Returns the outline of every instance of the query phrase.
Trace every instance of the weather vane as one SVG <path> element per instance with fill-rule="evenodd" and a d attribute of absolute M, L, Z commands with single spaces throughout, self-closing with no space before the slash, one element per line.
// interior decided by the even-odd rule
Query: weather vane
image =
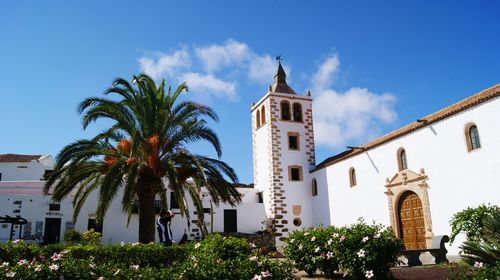
<path fill-rule="evenodd" d="M 280 64 L 281 62 L 283 59 L 282 60 L 281 55 L 277 55 L 275 58 L 277 62 L 278 61 Z"/>

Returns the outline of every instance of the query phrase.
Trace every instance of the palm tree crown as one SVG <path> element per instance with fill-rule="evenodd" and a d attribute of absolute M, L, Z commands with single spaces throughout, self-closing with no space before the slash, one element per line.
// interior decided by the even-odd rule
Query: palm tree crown
<path fill-rule="evenodd" d="M 187 145 L 194 142 L 207 141 L 213 146 L 219 158 L 222 153 L 219 140 L 214 131 L 207 127 L 205 117 L 218 122 L 217 114 L 209 107 L 190 101 L 182 101 L 178 100 L 181 93 L 188 90 L 184 82 L 172 92 L 171 88 L 165 89 L 165 83 L 163 79 L 158 86 L 151 77 L 142 74 L 133 77 L 132 84 L 121 78 L 115 80 L 112 87 L 105 91 L 105 95 L 114 94 L 117 100 L 94 97 L 85 99 L 79 106 L 79 113 L 83 114 L 82 123 L 84 129 L 91 123 L 102 118 L 112 120 L 112 126 L 89 140 L 79 140 L 64 147 L 57 157 L 54 171 L 49 178 L 44 189 L 45 194 L 53 187 L 53 200 L 60 201 L 75 190 L 74 207 L 74 220 L 78 215 L 80 210 L 90 193 L 97 189 L 99 194 L 96 212 L 97 219 L 101 221 L 115 196 L 121 191 L 123 192 L 122 204 L 130 219 L 135 203 L 139 203 L 139 241 L 145 243 L 154 241 L 154 201 L 156 195 L 161 194 L 162 206 L 166 208 L 165 187 L 171 188 L 179 204 L 182 214 L 189 215 L 184 197 L 189 195 L 197 208 L 200 222 L 203 218 L 200 188 L 205 186 L 215 203 L 225 202 L 234 205 L 242 200 L 235 186 L 238 179 L 233 169 L 222 161 L 189 152 Z"/>

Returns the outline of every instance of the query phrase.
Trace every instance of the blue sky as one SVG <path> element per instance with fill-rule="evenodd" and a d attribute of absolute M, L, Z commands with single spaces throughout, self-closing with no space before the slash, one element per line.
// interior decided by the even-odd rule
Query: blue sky
<path fill-rule="evenodd" d="M 1 4 L 0 18 L 0 153 L 47 154 L 56 155 L 63 146 L 77 139 L 90 137 L 107 124 L 102 121 L 83 132 L 76 109 L 77 104 L 86 97 L 101 95 L 115 77 L 129 78 L 134 74 L 144 71 L 175 86 L 181 81 L 187 80 L 191 90 L 186 97 L 211 105 L 219 114 L 220 122 L 210 124 L 220 137 L 223 147 L 223 159 L 235 168 L 242 182 L 252 183 L 252 161 L 250 104 L 264 95 L 276 69 L 273 57 L 280 53 L 283 57 L 290 84 L 298 93 L 312 90 L 318 162 L 345 149 L 346 145 L 361 144 L 500 82 L 500 22 L 497 17 L 500 6 L 497 1 L 314 1 L 142 1 L 10 1 Z M 208 145 L 197 145 L 192 148 L 199 153 L 215 155 Z"/>

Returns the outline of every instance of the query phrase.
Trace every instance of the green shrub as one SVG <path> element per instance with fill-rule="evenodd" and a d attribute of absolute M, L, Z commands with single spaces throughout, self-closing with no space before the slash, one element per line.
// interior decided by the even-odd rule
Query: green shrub
<path fill-rule="evenodd" d="M 66 244 L 73 244 L 80 243 L 82 240 L 82 234 L 76 230 L 72 229 L 71 230 L 67 230 L 64 235 L 63 239 Z"/>
<path fill-rule="evenodd" d="M 361 221 L 348 227 L 319 227 L 296 231 L 290 234 L 286 241 L 284 251 L 287 257 L 294 262 L 295 266 L 311 275 L 318 269 L 329 277 L 333 277 L 335 273 L 341 273 L 346 279 L 362 279 L 373 276 L 377 279 L 383 279 L 387 277 L 390 267 L 396 263 L 403 250 L 402 241 L 397 239 L 390 228 L 385 228 L 381 225 L 368 225 Z"/>
<path fill-rule="evenodd" d="M 484 222 L 489 218 L 500 213 L 500 207 L 493 205 L 485 205 L 483 204 L 475 208 L 470 208 L 470 207 L 455 214 L 451 220 L 450 223 L 452 230 L 450 237 L 450 245 L 454 242 L 456 236 L 461 233 L 465 233 L 467 236 L 467 240 L 474 241 L 479 241 L 484 233 Z"/>
<path fill-rule="evenodd" d="M 95 245 L 100 244 L 102 235 L 101 233 L 97 232 L 93 229 L 91 229 L 83 233 L 82 239 L 85 243 L 89 244 L 93 244 Z"/>

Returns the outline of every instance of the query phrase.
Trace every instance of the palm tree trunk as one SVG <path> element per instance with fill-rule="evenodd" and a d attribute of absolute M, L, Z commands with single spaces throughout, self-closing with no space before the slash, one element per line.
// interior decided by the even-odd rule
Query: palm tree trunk
<path fill-rule="evenodd" d="M 155 195 L 150 193 L 144 193 L 138 194 L 139 202 L 139 242 L 145 244 L 155 241 L 155 228 L 154 224 L 155 216 Z"/>

